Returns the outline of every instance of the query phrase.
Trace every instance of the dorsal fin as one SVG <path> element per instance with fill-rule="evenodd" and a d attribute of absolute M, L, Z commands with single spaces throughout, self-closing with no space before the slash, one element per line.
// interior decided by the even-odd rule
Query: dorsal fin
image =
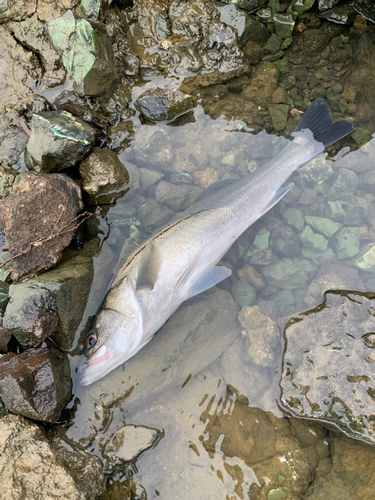
<path fill-rule="evenodd" d="M 205 190 L 201 196 L 201 200 L 227 187 L 239 181 L 238 180 L 237 178 L 228 178 L 217 181 L 212 184 Z"/>
<path fill-rule="evenodd" d="M 145 288 L 152 290 L 155 286 L 159 271 L 160 267 L 160 261 L 158 253 L 153 239 L 151 239 L 145 248 L 142 256 L 139 263 L 137 280 L 136 283 L 136 289 Z"/>

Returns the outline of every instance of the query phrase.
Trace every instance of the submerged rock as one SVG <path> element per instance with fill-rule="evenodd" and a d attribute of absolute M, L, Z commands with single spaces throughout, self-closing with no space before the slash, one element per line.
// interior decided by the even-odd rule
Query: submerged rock
<path fill-rule="evenodd" d="M 134 104 L 137 110 L 144 114 L 148 118 L 155 121 L 166 120 L 171 120 L 180 115 L 192 109 L 193 105 L 192 97 L 190 95 L 175 89 L 164 89 L 157 87 L 153 87 L 140 95 Z"/>
<path fill-rule="evenodd" d="M 0 395 L 6 406 L 12 412 L 37 420 L 48 422 L 55 422 L 60 416 L 61 412 L 70 396 L 71 386 L 69 363 L 65 354 L 55 348 L 47 348 L 43 347 L 26 351 L 21 354 L 9 353 L 0 359 Z"/>
<path fill-rule="evenodd" d="M 65 458 L 66 451 L 56 447 L 54 441 L 48 441 L 42 428 L 19 415 L 7 415 L 0 420 L 0 474 L 2 478 L 1 496 L 11 500 L 56 498 L 63 500 L 88 500 L 104 493 L 106 483 L 99 459 L 74 446 L 67 462 Z M 90 466 L 82 466 L 86 461 Z"/>
<path fill-rule="evenodd" d="M 90 201 L 93 203 L 105 204 L 112 203 L 117 199 L 123 196 L 128 188 L 129 180 L 129 174 L 125 165 L 118 159 L 118 155 L 114 152 L 106 148 L 94 148 L 93 152 L 80 164 L 79 169 L 82 180 L 82 188 L 89 196 Z"/>
<path fill-rule="evenodd" d="M 3 326 L 12 334 L 16 337 L 18 341 L 24 348 L 37 347 L 48 337 L 55 333 L 58 321 L 57 308 L 54 297 L 48 291 L 35 286 L 31 286 L 27 283 L 11 285 L 9 292 L 11 300 L 6 309 L 3 320 Z"/>
<path fill-rule="evenodd" d="M 283 360 L 283 370 L 280 384 L 282 405 L 292 414 L 301 417 L 333 424 L 348 436 L 375 444 L 374 422 L 375 402 L 375 385 L 372 364 L 375 360 L 374 352 L 375 340 L 375 320 L 374 316 L 375 304 L 375 295 L 357 292 L 339 291 L 330 291 L 325 294 L 325 301 L 315 309 L 298 315 L 290 320 L 285 330 L 286 344 Z"/>
<path fill-rule="evenodd" d="M 104 26 L 98 23 L 91 23 L 85 19 L 76 19 L 72 11 L 68 10 L 64 15 L 50 21 L 47 25 L 47 30 L 55 50 L 62 55 L 64 66 L 75 81 L 78 93 L 89 96 L 101 96 L 110 97 L 118 79 L 111 41 L 105 30 Z"/>
<path fill-rule="evenodd" d="M 272 102 L 272 96 L 277 87 L 277 84 L 280 71 L 274 63 L 266 61 L 261 61 L 257 67 L 255 73 L 251 78 L 250 83 L 243 91 L 245 98 L 259 105 L 266 105 Z"/>
<path fill-rule="evenodd" d="M 32 120 L 32 129 L 27 148 L 31 165 L 37 171 L 49 172 L 52 171 L 59 171 L 74 166 L 89 154 L 94 146 L 95 134 L 94 129 L 79 118 L 77 118 L 65 111 L 59 112 L 51 111 L 49 112 L 34 114 Z"/>
<path fill-rule="evenodd" d="M 16 281 L 34 276 L 40 271 L 53 266 L 61 257 L 62 250 L 69 244 L 72 239 L 74 231 L 65 232 L 75 227 L 74 217 L 83 207 L 80 189 L 76 183 L 63 174 L 47 174 L 21 173 L 16 180 L 13 191 L 0 205 L 0 214 L 8 248 L 16 248 L 8 253 L 12 257 L 19 254 L 21 250 L 25 252 L 33 242 L 44 240 L 37 245 L 32 246 L 30 251 L 18 257 L 12 261 L 12 278 Z M 64 230 L 64 234 L 54 237 L 50 236 Z"/>
<path fill-rule="evenodd" d="M 359 182 L 358 177 L 356 173 L 348 169 L 342 168 L 337 178 L 330 189 L 329 193 L 330 199 L 349 200 L 353 196 L 358 186 Z"/>
<path fill-rule="evenodd" d="M 304 287 L 308 281 L 312 278 L 316 271 L 315 265 L 311 262 L 307 260 L 294 258 L 295 259 L 285 258 L 279 262 L 265 267 L 262 271 L 269 285 L 275 286 L 283 289 L 290 290 Z"/>

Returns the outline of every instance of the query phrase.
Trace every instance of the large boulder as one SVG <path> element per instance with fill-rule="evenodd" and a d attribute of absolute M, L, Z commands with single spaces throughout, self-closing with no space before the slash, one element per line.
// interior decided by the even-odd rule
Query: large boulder
<path fill-rule="evenodd" d="M 0 205 L 0 216 L 6 237 L 7 248 L 11 249 L 8 253 L 10 257 L 18 256 L 12 260 L 12 277 L 16 282 L 36 275 L 40 271 L 54 266 L 61 257 L 62 251 L 71 241 L 74 233 L 76 215 L 83 207 L 80 188 L 75 182 L 63 174 L 46 174 L 22 173 L 15 180 L 13 192 Z"/>

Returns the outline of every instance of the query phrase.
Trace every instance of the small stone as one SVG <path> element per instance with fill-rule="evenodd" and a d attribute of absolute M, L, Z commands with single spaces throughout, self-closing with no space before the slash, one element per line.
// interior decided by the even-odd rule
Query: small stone
<path fill-rule="evenodd" d="M 250 257 L 255 254 L 269 247 L 269 243 L 270 233 L 267 229 L 263 228 L 257 234 L 254 240 L 254 242 L 250 247 L 246 254 L 246 257 Z"/>
<path fill-rule="evenodd" d="M 261 250 L 250 257 L 250 261 L 249 259 L 250 264 L 255 265 L 262 266 L 262 267 L 270 265 L 272 260 L 272 252 L 270 248 L 266 248 L 262 250 Z"/>
<path fill-rule="evenodd" d="M 264 315 L 260 308 L 256 305 L 243 307 L 239 313 L 238 317 L 241 327 L 244 331 L 247 340 L 246 345 L 248 353 L 254 364 L 269 367 L 275 367 L 280 343 L 280 337 L 279 330 L 275 321 Z"/>
<path fill-rule="evenodd" d="M 264 49 L 268 51 L 273 54 L 276 54 L 280 50 L 283 40 L 283 39 L 274 33 L 273 33 L 268 40 L 264 46 Z"/>
<path fill-rule="evenodd" d="M 310 261 L 301 259 L 294 258 L 294 259 L 285 258 L 276 264 L 273 264 L 264 268 L 262 272 L 266 279 L 268 284 L 274 286 L 281 288 L 281 289 L 292 290 L 296 288 L 303 288 L 315 273 L 316 269 L 315 265 Z"/>
<path fill-rule="evenodd" d="M 209 167 L 203 170 L 199 170 L 195 171 L 192 175 L 193 182 L 197 185 L 205 189 L 206 189 L 213 183 L 219 180 L 219 178 L 217 170 L 211 167 Z"/>
<path fill-rule="evenodd" d="M 82 188 L 89 196 L 90 202 L 100 204 L 107 204 L 112 203 L 122 196 L 129 188 L 129 174 L 126 166 L 119 159 L 116 153 L 106 148 L 94 148 L 92 152 L 79 166 L 79 170 L 82 180 Z"/>
<path fill-rule="evenodd" d="M 272 103 L 279 104 L 287 104 L 288 101 L 287 96 L 286 90 L 281 87 L 278 87 L 274 92 L 272 95 Z"/>
<path fill-rule="evenodd" d="M 316 199 L 317 194 L 315 190 L 308 188 L 304 188 L 302 191 L 298 200 L 298 203 L 304 205 L 310 205 L 314 203 Z"/>
<path fill-rule="evenodd" d="M 271 248 L 275 254 L 282 258 L 285 257 L 294 257 L 298 255 L 300 250 L 299 245 L 299 241 L 297 236 L 292 228 L 281 225 L 281 226 L 276 228 L 271 231 L 270 244 L 269 242 Z"/>
<path fill-rule="evenodd" d="M 59 171 L 74 166 L 78 163 L 90 153 L 94 145 L 95 133 L 94 129 L 79 118 L 77 118 L 65 111 L 49 111 L 47 112 L 34 114 L 31 123 L 31 133 L 27 147 L 30 162 L 34 170 L 41 172 Z"/>
<path fill-rule="evenodd" d="M 175 89 L 165 89 L 154 87 L 141 94 L 135 102 L 136 109 L 144 114 L 148 118 L 155 121 L 168 120 L 172 120 L 177 116 L 187 112 L 193 107 L 192 97 L 190 95 Z"/>
<path fill-rule="evenodd" d="M 304 217 L 301 211 L 295 208 L 288 208 L 287 210 L 283 211 L 282 216 L 284 221 L 289 225 L 296 228 L 298 232 L 303 229 L 304 225 Z"/>
<path fill-rule="evenodd" d="M 372 245 L 368 250 L 368 247 L 365 251 L 361 251 L 360 256 L 356 257 L 355 262 L 355 266 L 365 271 L 370 272 L 375 272 L 375 245 Z"/>
<path fill-rule="evenodd" d="M 338 260 L 347 258 L 352 257 L 359 252 L 360 244 L 360 232 L 358 227 L 343 227 L 337 232 L 333 238 L 332 244 L 335 251 Z"/>
<path fill-rule="evenodd" d="M 74 80 L 79 94 L 89 96 L 101 96 L 110 97 L 113 91 L 118 78 L 115 66 L 115 61 L 110 38 L 103 27 L 97 23 L 93 25 L 85 19 L 76 19 L 72 11 L 68 10 L 63 15 L 52 20 L 47 24 L 47 30 L 53 46 L 58 53 L 62 56 L 63 64 Z"/>
<path fill-rule="evenodd" d="M 233 281 L 233 283 L 231 292 L 233 297 L 240 306 L 243 307 L 252 305 L 255 301 L 256 296 L 256 292 L 252 286 L 240 280 Z"/>
<path fill-rule="evenodd" d="M 275 132 L 280 131 L 285 129 L 288 118 L 289 110 L 289 105 L 285 104 L 269 104 L 267 107 L 270 115 Z"/>
<path fill-rule="evenodd" d="M 267 500 L 281 500 L 285 498 L 289 495 L 290 489 L 291 488 L 285 487 L 279 487 L 281 488 L 271 489 L 267 494 Z"/>
<path fill-rule="evenodd" d="M 302 232 L 300 234 L 300 239 L 302 244 L 308 248 L 315 250 L 319 250 L 323 252 L 327 249 L 328 241 L 323 235 L 317 234 L 313 232 L 310 226 L 306 225 Z"/>
<path fill-rule="evenodd" d="M 359 147 L 366 143 L 372 139 L 372 135 L 369 130 L 361 127 L 357 127 L 355 131 L 351 134 L 351 136 Z"/>
<path fill-rule="evenodd" d="M 337 178 L 333 184 L 329 192 L 329 196 L 332 198 L 342 200 L 349 200 L 354 194 L 358 186 L 359 182 L 358 176 L 353 171 L 343 168 L 342 168 Z"/>
<path fill-rule="evenodd" d="M 247 265 L 243 268 L 237 271 L 238 276 L 240 280 L 250 285 L 257 291 L 262 290 L 266 286 L 266 282 L 263 276 L 256 271 L 252 266 Z"/>
<path fill-rule="evenodd" d="M 332 219 L 338 221 L 342 221 L 344 218 L 346 214 L 345 210 L 343 209 L 341 201 L 328 201 L 326 206 L 325 209 L 325 215 L 330 219 Z"/>
<path fill-rule="evenodd" d="M 334 173 L 331 162 L 326 160 L 324 157 L 317 157 L 301 167 L 298 171 L 300 175 L 301 175 L 309 181 L 317 184 L 321 184 L 328 180 Z"/>
<path fill-rule="evenodd" d="M 342 97 L 347 101 L 351 102 L 352 104 L 355 100 L 355 96 L 356 98 L 357 91 L 355 88 L 351 87 L 347 87 L 343 90 L 342 95 Z"/>
<path fill-rule="evenodd" d="M 327 218 L 322 217 L 310 216 L 306 215 L 305 218 L 306 222 L 314 229 L 326 237 L 329 238 L 335 234 L 342 226 L 342 224 L 333 221 Z"/>
<path fill-rule="evenodd" d="M 65 404 L 70 396 L 71 386 L 69 365 L 66 355 L 55 348 L 37 348 L 19 354 L 9 353 L 0 359 L 0 395 L 8 409 L 12 412 L 36 420 L 53 423 L 58 419 Z"/>
<path fill-rule="evenodd" d="M 124 73 L 129 76 L 134 77 L 135 77 L 139 74 L 140 70 L 141 62 L 139 58 L 135 55 L 132 54 L 126 51 L 123 55 Z"/>
<path fill-rule="evenodd" d="M 81 17 L 91 20 L 96 21 L 98 21 L 101 6 L 102 0 L 81 0 L 81 2 L 79 8 L 79 13 Z"/>
<path fill-rule="evenodd" d="M 45 339 L 55 333 L 58 321 L 57 308 L 54 297 L 46 290 L 24 283 L 19 284 L 14 284 L 10 286 L 9 293 L 11 300 L 6 309 L 3 320 L 3 325 L 9 332 L 15 336 L 20 344 L 26 349 L 40 346 Z"/>
<path fill-rule="evenodd" d="M 290 68 L 289 69 L 289 64 L 287 58 L 286 59 L 285 57 L 275 61 L 274 60 L 274 64 L 278 69 L 281 74 L 285 74 L 289 72 Z"/>
<path fill-rule="evenodd" d="M 222 164 L 231 166 L 233 167 L 235 163 L 235 158 L 236 158 L 234 154 L 228 154 L 230 155 L 226 155 L 221 161 Z"/>
<path fill-rule="evenodd" d="M 288 14 L 274 13 L 272 19 L 275 24 L 276 32 L 277 35 L 284 39 L 292 35 L 294 28 L 295 22 L 292 15 Z"/>
<path fill-rule="evenodd" d="M 31 243 L 46 239 L 46 241 L 32 247 L 30 252 L 17 258 L 12 261 L 12 278 L 16 281 L 34 276 L 40 271 L 53 266 L 61 257 L 62 250 L 69 244 L 72 239 L 74 231 L 66 232 L 68 228 L 73 228 L 76 215 L 83 207 L 80 189 L 75 182 L 63 174 L 39 174 L 24 172 L 18 176 L 12 194 L 5 199 L 0 205 L 0 214 L 6 237 L 7 247 L 12 248 L 27 249 Z M 64 229 L 65 233 L 49 239 L 51 235 Z M 18 255 L 19 249 L 9 252 L 10 256 Z"/>

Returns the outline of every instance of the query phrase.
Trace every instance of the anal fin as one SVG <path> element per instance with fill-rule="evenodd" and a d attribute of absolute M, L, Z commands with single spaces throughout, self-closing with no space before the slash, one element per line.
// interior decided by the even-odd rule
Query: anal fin
<path fill-rule="evenodd" d="M 196 283 L 193 286 L 189 291 L 189 298 L 193 297 L 207 290 L 231 275 L 231 270 L 223 266 L 216 266 L 212 268 Z"/>

